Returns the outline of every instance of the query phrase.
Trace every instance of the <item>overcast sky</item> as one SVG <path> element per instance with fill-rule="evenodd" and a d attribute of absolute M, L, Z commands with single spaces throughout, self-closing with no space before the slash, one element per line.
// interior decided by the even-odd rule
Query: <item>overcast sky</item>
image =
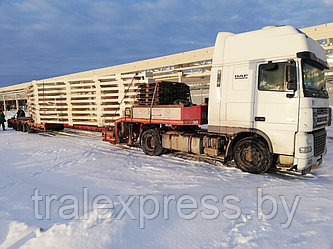
<path fill-rule="evenodd" d="M 15 84 L 50 77 L 150 58 L 206 47 L 214 45 L 216 34 L 221 31 L 228 31 L 236 33 L 258 29 L 264 26 L 288 24 L 300 28 L 332 22 L 333 0 L 315 0 L 311 1 L 301 0 L 193 0 L 77 0 L 0 0 L 0 86 Z"/>

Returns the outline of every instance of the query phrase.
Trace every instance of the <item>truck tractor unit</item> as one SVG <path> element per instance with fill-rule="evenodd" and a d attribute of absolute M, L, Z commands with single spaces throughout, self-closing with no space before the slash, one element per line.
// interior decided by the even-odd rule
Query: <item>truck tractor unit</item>
<path fill-rule="evenodd" d="M 328 68 L 324 51 L 317 43 L 299 30 L 289 26 L 263 28 L 265 29 L 239 34 L 219 32 L 215 44 L 210 83 L 208 106 L 178 106 L 174 105 L 160 106 L 156 105 L 146 106 L 135 105 L 127 111 L 128 115 L 118 120 L 114 127 L 105 129 L 104 140 L 116 143 L 139 143 L 146 154 L 156 156 L 161 154 L 164 150 L 179 151 L 214 158 L 226 164 L 233 161 L 241 170 L 253 173 L 264 173 L 273 166 L 299 171 L 305 174 L 310 171 L 312 166 L 321 164 L 326 151 L 326 128 L 331 122 L 331 111 L 329 107 L 328 94 L 325 88 L 324 70 Z M 208 129 L 201 129 L 197 126 L 208 124 Z"/>

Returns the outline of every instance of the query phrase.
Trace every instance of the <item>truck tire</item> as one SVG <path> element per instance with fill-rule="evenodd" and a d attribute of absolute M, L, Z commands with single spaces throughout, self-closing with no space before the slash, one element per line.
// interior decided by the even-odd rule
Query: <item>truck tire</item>
<path fill-rule="evenodd" d="M 273 157 L 269 150 L 268 146 L 261 139 L 252 137 L 247 137 L 249 138 L 244 138 L 237 142 L 234 148 L 234 159 L 237 166 L 239 168 L 243 171 L 258 174 L 266 172 L 271 166 L 273 161 Z"/>
<path fill-rule="evenodd" d="M 150 130 L 146 130 L 142 135 L 141 140 L 141 147 L 145 154 L 153 156 L 157 156 L 161 154 L 163 151 L 162 143 L 161 141 L 161 137 L 158 131 L 159 130 L 153 129 L 148 129 Z"/>

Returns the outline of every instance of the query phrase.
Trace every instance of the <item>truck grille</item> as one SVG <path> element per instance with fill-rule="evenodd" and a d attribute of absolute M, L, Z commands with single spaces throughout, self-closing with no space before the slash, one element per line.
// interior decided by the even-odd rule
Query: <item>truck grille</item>
<path fill-rule="evenodd" d="M 313 128 L 317 128 L 318 127 L 327 125 L 329 118 L 329 108 L 313 108 Z"/>
<path fill-rule="evenodd" d="M 312 133 L 314 138 L 314 156 L 319 156 L 319 155 L 324 153 L 326 146 L 326 131 L 325 129 L 321 129 L 323 130 L 315 131 Z"/>

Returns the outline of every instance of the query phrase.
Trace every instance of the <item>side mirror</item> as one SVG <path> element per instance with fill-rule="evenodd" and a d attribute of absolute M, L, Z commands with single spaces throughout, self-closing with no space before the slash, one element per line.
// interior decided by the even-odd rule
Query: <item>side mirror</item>
<path fill-rule="evenodd" d="M 294 60 L 289 60 L 286 66 L 286 73 L 287 89 L 290 90 L 296 91 L 297 89 L 297 75 L 296 64 Z"/>

